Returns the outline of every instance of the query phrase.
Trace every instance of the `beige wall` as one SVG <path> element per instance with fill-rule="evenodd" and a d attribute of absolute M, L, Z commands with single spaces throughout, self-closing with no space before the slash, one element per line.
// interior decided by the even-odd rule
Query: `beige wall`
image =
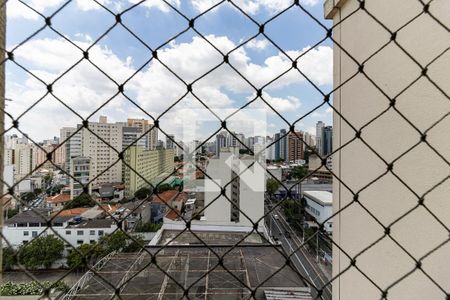
<path fill-rule="evenodd" d="M 148 183 L 160 175 L 164 173 L 168 175 L 174 171 L 174 149 L 152 150 L 147 150 L 143 147 L 135 146 L 131 146 L 126 150 L 124 158 L 126 163 L 124 166 L 124 179 L 126 196 L 132 196 L 134 192 L 143 187 L 148 187 Z"/>
<path fill-rule="evenodd" d="M 413 190 L 409 190 L 390 172 L 359 193 L 359 200 L 383 225 L 378 224 L 361 206 L 355 203 L 344 210 L 334 219 L 333 240 L 352 257 L 384 235 L 383 226 L 387 226 L 416 205 L 418 200 L 414 193 L 422 195 L 443 179 L 449 179 L 425 196 L 425 204 L 449 229 L 450 225 L 450 193 L 449 166 L 444 159 L 450 161 L 450 116 L 427 133 L 427 139 L 445 159 L 440 158 L 423 142 L 403 157 L 394 163 L 393 171 Z M 419 63 L 426 65 L 447 48 L 447 52 L 428 67 L 428 75 L 444 92 L 439 91 L 430 81 L 422 77 L 396 99 L 396 108 L 423 132 L 450 110 L 449 92 L 450 62 L 450 34 L 428 15 L 424 14 L 397 33 L 397 40 Z M 380 289 L 384 290 L 415 267 L 415 262 L 390 237 L 386 237 L 356 259 L 356 264 Z M 392 226 L 390 235 L 417 260 L 449 238 L 449 231 L 436 221 L 428 211 L 421 206 Z M 334 93 L 334 105 L 354 127 L 359 128 L 389 106 L 388 99 L 374 87 L 364 75 L 359 74 Z M 420 134 L 392 109 L 361 131 L 361 137 L 389 163 L 420 141 Z M 421 69 L 392 42 L 387 47 L 365 63 L 364 70 L 390 98 L 396 96 L 409 84 L 420 76 Z M 387 170 L 386 164 L 380 159 L 361 141 L 357 140 L 344 148 L 333 158 L 333 169 L 345 184 L 354 192 L 359 191 Z M 333 35 L 337 42 L 359 62 L 366 59 L 390 39 L 390 34 L 364 12 L 360 10 L 335 28 Z M 394 32 L 423 10 L 422 6 L 418 0 L 366 0 L 366 9 Z M 333 299 L 380 299 L 382 292 L 356 269 L 352 267 L 337 278 L 333 285 Z M 388 290 L 388 299 L 445 299 L 445 294 L 419 270 L 410 275 Z M 422 267 L 445 291 L 450 292 L 450 243 L 447 244 L 422 261 Z M 357 72 L 357 65 L 335 45 L 334 50 L 334 85 L 338 86 Z M 337 23 L 359 7 L 357 0 L 339 1 L 325 3 L 325 13 Z M 355 136 L 355 132 L 335 113 L 334 118 L 334 150 Z M 352 193 L 339 182 L 334 179 L 334 210 L 338 211 L 353 200 Z M 449 28 L 450 1 L 433 1 L 429 10 Z M 348 267 L 350 260 L 335 246 L 333 253 L 333 276 L 337 275 Z"/>

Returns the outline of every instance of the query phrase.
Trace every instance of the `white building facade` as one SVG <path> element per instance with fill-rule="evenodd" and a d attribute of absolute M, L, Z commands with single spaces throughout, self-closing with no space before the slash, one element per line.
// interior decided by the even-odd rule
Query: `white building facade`
<path fill-rule="evenodd" d="M 326 232 L 332 234 L 332 227 L 333 221 L 329 218 L 333 215 L 332 202 L 332 193 L 325 191 L 304 191 L 303 194 L 306 204 L 305 210 L 310 216 L 314 217 L 319 224 L 323 224 L 323 227 Z"/>

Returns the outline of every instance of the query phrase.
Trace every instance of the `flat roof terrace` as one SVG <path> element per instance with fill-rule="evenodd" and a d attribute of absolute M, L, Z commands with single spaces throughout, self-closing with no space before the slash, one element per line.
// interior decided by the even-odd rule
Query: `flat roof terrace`
<path fill-rule="evenodd" d="M 204 245 L 204 243 L 211 245 L 233 245 L 242 241 L 241 244 L 259 244 L 267 242 L 262 236 L 254 232 L 250 234 L 243 232 L 215 231 L 195 231 L 195 235 L 189 231 L 185 231 L 183 232 L 175 230 L 164 230 L 158 244 L 163 245 L 167 244 L 174 245 Z"/>
<path fill-rule="evenodd" d="M 286 260 L 280 247 L 260 245 L 250 245 L 215 247 L 188 246 L 158 246 L 148 247 L 140 253 L 112 255 L 106 263 L 86 280 L 76 293 L 67 299 L 94 300 L 111 299 L 116 291 L 120 291 L 120 298 L 129 300 L 140 299 L 187 299 L 184 293 L 187 289 L 189 299 L 246 299 L 251 298 L 252 290 L 255 290 L 254 299 L 266 299 L 263 291 L 275 289 L 290 291 L 306 286 L 300 276 L 290 267 L 286 264 Z M 219 264 L 219 257 L 223 257 L 223 264 Z M 153 262 L 152 255 L 156 258 Z"/>

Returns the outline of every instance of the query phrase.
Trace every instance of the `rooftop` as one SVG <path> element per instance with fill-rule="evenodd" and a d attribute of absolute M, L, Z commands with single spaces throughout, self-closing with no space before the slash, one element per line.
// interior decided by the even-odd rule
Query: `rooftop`
<path fill-rule="evenodd" d="M 49 203 L 59 203 L 72 201 L 71 200 L 70 194 L 59 194 L 54 196 L 48 197 L 46 201 Z"/>
<path fill-rule="evenodd" d="M 96 219 L 92 220 L 87 220 L 80 222 L 82 223 L 74 224 L 67 227 L 74 228 L 109 228 L 115 223 L 113 220 L 109 219 Z"/>
<path fill-rule="evenodd" d="M 290 295 L 294 290 L 306 286 L 299 275 L 289 267 L 285 265 L 286 260 L 280 247 L 267 246 L 255 247 L 239 245 L 233 249 L 229 247 L 197 247 L 193 246 L 183 247 L 149 247 L 141 253 L 117 254 L 111 257 L 78 291 L 73 299 L 109 299 L 115 294 L 115 287 L 123 285 L 120 295 L 122 299 L 183 299 L 183 289 L 189 289 L 189 299 L 248 299 L 251 295 L 251 290 L 256 289 L 255 299 L 266 299 L 265 290 L 272 291 L 275 286 L 279 292 L 284 291 Z M 156 264 L 151 262 L 151 254 L 156 254 Z M 223 265 L 219 265 L 219 257 L 223 257 Z M 112 286 L 103 281 L 108 281 Z"/>
<path fill-rule="evenodd" d="M 245 232 L 214 231 L 195 231 L 195 235 L 188 231 L 181 232 L 176 230 L 164 230 L 162 234 L 158 244 L 164 245 L 170 243 L 170 245 L 193 245 L 204 244 L 198 239 L 200 239 L 205 243 L 209 245 L 226 245 L 235 244 L 242 240 L 243 240 L 241 244 L 260 244 L 266 241 L 257 233 L 253 233 L 249 235 Z"/>
<path fill-rule="evenodd" d="M 17 214 L 9 219 L 5 220 L 4 224 L 32 223 L 45 223 L 52 218 L 49 215 L 51 210 L 42 208 L 35 208 L 32 210 L 28 210 Z M 53 219 L 53 223 L 58 222 L 63 222 L 69 220 L 73 216 L 58 216 Z"/>
<path fill-rule="evenodd" d="M 313 200 L 318 201 L 320 204 L 325 205 L 330 205 L 333 203 L 332 198 L 332 193 L 327 191 L 305 191 L 302 193 L 306 196 L 307 196 Z"/>
<path fill-rule="evenodd" d="M 52 216 L 57 215 L 60 217 L 69 216 L 71 216 L 71 217 L 80 215 L 90 209 L 88 208 L 73 208 L 75 209 L 70 209 L 62 210 L 58 212 L 54 212 L 50 215 Z"/>
<path fill-rule="evenodd" d="M 137 213 L 147 208 L 149 204 L 146 200 L 137 200 L 139 201 L 134 201 L 128 202 L 122 205 L 122 207 L 129 210 Z"/>

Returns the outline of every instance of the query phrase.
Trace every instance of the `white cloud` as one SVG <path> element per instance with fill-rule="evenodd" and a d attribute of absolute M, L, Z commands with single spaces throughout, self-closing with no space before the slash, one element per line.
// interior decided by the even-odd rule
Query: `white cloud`
<path fill-rule="evenodd" d="M 110 5 L 112 1 L 110 0 L 97 0 L 98 2 L 99 3 L 94 2 L 96 1 L 88 0 L 76 0 L 76 1 L 78 8 L 84 11 L 93 10 L 102 8 L 101 6 L 102 5 L 106 6 Z M 102 4 L 100 5 L 98 3 Z"/>
<path fill-rule="evenodd" d="M 148 0 L 139 5 L 149 8 L 156 8 L 165 13 L 172 11 L 172 9 L 166 4 L 161 0 Z M 180 7 L 180 0 L 167 0 L 167 2 L 174 6 L 178 8 Z M 130 3 L 135 4 L 140 2 L 143 0 L 128 0 Z"/>
<path fill-rule="evenodd" d="M 270 12 L 277 12 L 282 10 L 292 5 L 293 1 L 291 0 L 235 0 L 234 3 L 247 13 L 251 14 L 255 14 L 264 9 Z M 191 0 L 191 3 L 195 10 L 202 12 L 208 9 L 214 5 L 222 1 L 219 0 Z M 319 0 L 301 0 L 300 3 L 309 6 L 313 6 L 319 3 Z"/>
<path fill-rule="evenodd" d="M 7 14 L 8 18 L 23 18 L 31 20 L 36 20 L 41 18 L 37 13 L 23 4 L 16 0 L 11 0 L 7 2 Z M 51 8 L 55 7 L 62 4 L 64 0 L 32 0 L 26 3 L 32 7 L 40 13 L 44 14 L 45 10 Z"/>
<path fill-rule="evenodd" d="M 268 40 L 264 39 L 259 40 L 255 39 L 252 39 L 244 46 L 249 49 L 260 50 L 258 51 L 265 49 L 269 44 Z"/>
<path fill-rule="evenodd" d="M 54 94 L 75 110 L 85 117 L 117 92 L 117 86 L 87 61 L 83 61 L 54 84 Z M 142 70 L 125 85 L 125 93 L 147 112 L 156 117 L 187 92 L 187 87 L 160 63 L 154 59 L 148 66 Z M 82 57 L 81 51 L 63 39 L 33 39 L 15 51 L 16 59 L 48 83 L 55 79 Z M 194 37 L 191 41 L 182 43 L 173 42 L 158 52 L 158 57 L 187 83 L 192 82 L 223 61 L 222 56 L 200 37 Z M 222 66 L 193 84 L 193 92 L 211 109 L 219 111 L 228 108 L 235 109 L 242 105 L 230 95 L 237 94 L 253 95 L 254 91 L 240 76 L 227 65 Z M 63 126 L 73 126 L 81 121 L 54 99 L 48 97 L 25 118 L 26 122 L 22 124 L 33 135 L 43 138 L 47 135 L 57 134 L 58 129 Z M 262 64 L 255 64 L 243 48 L 240 48 L 230 56 L 230 63 L 259 88 L 291 66 L 290 61 L 280 54 L 268 57 Z M 136 71 L 132 63 L 133 57 L 120 58 L 106 46 L 96 45 L 89 50 L 89 58 L 102 70 L 119 83 L 123 82 Z M 45 93 L 46 87 L 31 77 L 21 84 L 7 82 L 7 97 L 14 99 L 7 107 L 16 117 Z M 300 68 L 304 68 L 305 74 L 319 84 L 331 84 L 331 48 L 325 47 L 317 47 L 306 54 L 299 62 Z M 296 111 L 301 105 L 299 98 L 293 96 L 277 97 L 271 95 L 273 90 L 306 81 L 297 73 L 288 73 L 264 91 L 263 98 L 280 112 Z M 132 106 L 124 99 L 119 98 L 112 101 L 100 112 L 108 115 L 111 120 L 123 121 L 127 117 L 145 117 L 138 109 Z M 178 133 L 180 124 L 175 122 L 181 109 L 192 108 L 203 108 L 202 104 L 189 94 L 165 116 L 166 121 L 162 126 L 169 132 Z M 206 37 L 223 51 L 228 51 L 236 46 L 228 37 L 210 35 Z M 85 49 L 90 45 L 80 36 L 81 41 L 74 41 L 81 49 Z M 291 51 L 291 55 L 304 53 L 305 49 L 299 51 Z M 34 125 L 44 123 L 45 130 Z M 330 74 L 320 74 L 321 70 Z M 33 51 L 33 56 L 27 55 Z"/>
<path fill-rule="evenodd" d="M 83 11 L 102 9 L 102 5 L 113 8 L 117 11 L 122 10 L 125 6 L 126 3 L 135 4 L 142 1 L 140 0 L 97 0 L 98 3 L 92 0 L 75 0 L 77 8 Z M 7 2 L 7 14 L 8 18 L 22 18 L 32 20 L 37 20 L 41 17 L 32 10 L 16 0 L 11 0 Z M 60 6 L 66 1 L 62 0 L 32 0 L 27 3 L 39 12 L 45 15 L 47 9 L 55 9 Z M 148 0 L 139 5 L 149 8 L 156 8 L 163 12 L 167 12 L 171 11 L 171 8 L 161 0 Z M 180 0 L 167 0 L 167 2 L 178 8 L 180 5 Z"/>
<path fill-rule="evenodd" d="M 301 104 L 300 99 L 294 96 L 288 96 L 284 98 L 280 97 L 276 97 L 272 96 L 266 92 L 263 92 L 262 98 L 274 109 L 281 113 L 283 113 L 296 110 L 296 109 L 300 108 Z M 265 104 L 261 98 L 259 98 L 250 106 L 253 108 L 265 108 L 268 114 L 274 114 L 271 108 Z M 248 97 L 248 100 L 254 99 L 256 95 L 254 94 L 250 97 Z"/>

